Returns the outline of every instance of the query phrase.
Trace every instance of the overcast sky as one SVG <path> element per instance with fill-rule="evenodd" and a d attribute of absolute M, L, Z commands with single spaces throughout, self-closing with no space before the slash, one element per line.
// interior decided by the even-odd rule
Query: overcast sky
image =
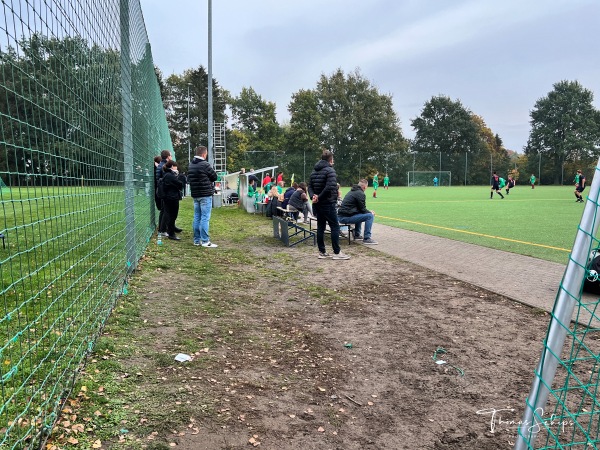
<path fill-rule="evenodd" d="M 421 113 L 424 103 L 436 95 L 446 95 L 483 117 L 488 126 L 503 139 L 507 148 L 521 152 L 529 134 L 529 113 L 537 99 L 548 94 L 555 82 L 575 79 L 594 93 L 596 107 L 600 107 L 600 69 L 598 48 L 600 41 L 600 0 L 361 0 L 213 0 L 212 5 L 213 76 L 222 87 L 237 96 L 243 87 L 251 87 L 265 100 L 276 103 L 279 123 L 289 120 L 287 108 L 293 94 L 299 90 L 315 88 L 321 74 L 330 75 L 339 67 L 347 73 L 357 69 L 383 94 L 390 94 L 406 138 L 415 136 L 409 121 Z M 200 66 L 208 67 L 208 0 L 140 0 L 155 62 L 165 76 Z"/>

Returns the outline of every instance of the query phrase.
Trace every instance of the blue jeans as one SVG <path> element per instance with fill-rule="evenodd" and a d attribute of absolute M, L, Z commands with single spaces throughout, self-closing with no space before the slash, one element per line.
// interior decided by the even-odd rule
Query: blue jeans
<path fill-rule="evenodd" d="M 212 196 L 206 197 L 193 198 L 194 204 L 193 234 L 194 243 L 205 243 L 210 241 L 209 234 L 209 224 L 212 208 Z"/>
<path fill-rule="evenodd" d="M 340 229 L 335 204 L 326 204 L 312 203 L 313 211 L 317 219 L 317 245 L 320 252 L 325 254 L 326 250 L 324 240 L 326 225 L 329 224 L 331 235 L 332 246 L 334 254 L 340 253 L 339 237 Z"/>
<path fill-rule="evenodd" d="M 354 234 L 356 238 L 361 235 L 362 222 L 366 223 L 365 224 L 364 235 L 364 239 L 368 239 L 371 238 L 371 231 L 374 219 L 374 215 L 371 213 L 362 213 L 347 217 L 339 217 L 339 223 L 344 224 L 355 224 L 355 230 Z"/>

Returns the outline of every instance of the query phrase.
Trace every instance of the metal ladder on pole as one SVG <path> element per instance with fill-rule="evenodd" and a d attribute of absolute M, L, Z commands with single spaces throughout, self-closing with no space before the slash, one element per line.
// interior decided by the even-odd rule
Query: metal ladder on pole
<path fill-rule="evenodd" d="M 214 165 L 214 169 L 218 176 L 217 182 L 222 189 L 225 188 L 224 176 L 227 174 L 226 159 L 225 123 L 221 123 L 213 122 L 213 143 Z M 225 201 L 224 195 L 222 200 Z"/>
<path fill-rule="evenodd" d="M 213 141 L 214 163 L 214 169 L 217 173 L 226 172 L 226 153 L 225 130 L 225 123 L 216 123 L 216 121 L 213 125 Z"/>

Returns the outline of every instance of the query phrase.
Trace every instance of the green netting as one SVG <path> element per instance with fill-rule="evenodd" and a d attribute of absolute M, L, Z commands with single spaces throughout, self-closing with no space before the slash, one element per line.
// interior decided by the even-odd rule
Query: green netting
<path fill-rule="evenodd" d="M 5 248 L 0 246 L 1 311 L 0 316 L 0 385 L 3 403 L 0 407 L 0 449 L 36 448 L 53 424 L 83 362 L 150 239 L 155 223 L 153 156 L 172 147 L 139 0 L 70 1 L 41 1 L 3 0 L 0 27 L 0 191 L 0 234 L 4 235 Z"/>
<path fill-rule="evenodd" d="M 516 449 L 600 449 L 600 402 L 598 398 L 600 383 L 600 312 L 598 295 L 583 294 L 583 286 L 586 279 L 595 280 L 599 275 L 590 270 L 588 261 L 600 243 L 597 237 L 600 207 L 598 201 L 600 186 L 600 176 L 597 169 L 589 194 L 570 259 L 558 292 L 543 348 L 540 362 L 536 370 L 533 385 L 526 403 L 526 410 L 520 426 Z"/>

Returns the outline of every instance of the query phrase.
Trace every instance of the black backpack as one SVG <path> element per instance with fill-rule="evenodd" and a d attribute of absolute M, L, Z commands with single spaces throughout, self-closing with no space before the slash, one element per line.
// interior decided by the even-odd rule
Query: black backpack
<path fill-rule="evenodd" d="M 583 290 L 585 292 L 595 294 L 600 294 L 600 247 L 591 252 L 588 262 L 588 265 L 586 269 L 586 273 L 584 281 Z"/>
<path fill-rule="evenodd" d="M 157 198 L 159 199 L 163 199 L 165 198 L 164 179 L 163 177 L 159 178 L 157 186 Z"/>

